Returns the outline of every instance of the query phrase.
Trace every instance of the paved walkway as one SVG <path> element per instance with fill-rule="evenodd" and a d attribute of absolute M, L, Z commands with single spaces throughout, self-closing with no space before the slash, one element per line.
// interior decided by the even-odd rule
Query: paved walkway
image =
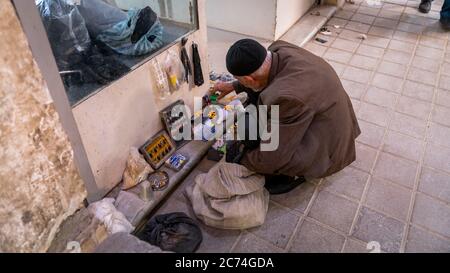
<path fill-rule="evenodd" d="M 328 41 L 323 44 L 312 40 L 305 48 L 328 60 L 339 75 L 354 104 L 362 131 L 357 144 L 358 153 L 356 162 L 336 175 L 320 180 L 308 182 L 289 194 L 272 197 L 266 223 L 260 228 L 242 231 L 231 231 L 212 229 L 202 225 L 204 240 L 199 252 L 367 252 L 367 242 L 378 241 L 383 252 L 450 252 L 450 51 L 447 51 L 448 33 L 442 31 L 437 21 L 442 0 L 434 0 L 432 12 L 426 16 L 418 13 L 417 8 L 419 1 L 393 0 L 374 6 L 358 0 L 356 5 L 346 4 L 328 23 L 333 36 L 319 36 Z M 183 189 L 198 173 L 207 171 L 213 163 L 204 160 L 157 213 L 183 211 L 192 214 L 182 193 Z M 357 38 L 362 32 L 368 37 L 364 40 Z"/>

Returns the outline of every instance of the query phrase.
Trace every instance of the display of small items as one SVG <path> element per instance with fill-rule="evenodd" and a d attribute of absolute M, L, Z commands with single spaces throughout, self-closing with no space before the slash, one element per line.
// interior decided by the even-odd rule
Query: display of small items
<path fill-rule="evenodd" d="M 175 145 L 165 131 L 159 133 L 140 148 L 140 151 L 149 164 L 155 169 L 157 169 L 163 165 L 164 163 L 171 155 L 176 150 Z"/>
<path fill-rule="evenodd" d="M 169 181 L 169 175 L 164 171 L 157 171 L 149 175 L 148 179 L 147 179 L 149 182 L 153 191 L 161 191 L 168 187 Z"/>
<path fill-rule="evenodd" d="M 187 163 L 188 159 L 187 157 L 181 154 L 173 154 L 165 163 L 165 165 L 169 168 L 173 169 L 173 170 L 177 171 L 181 170 L 186 163 Z"/>

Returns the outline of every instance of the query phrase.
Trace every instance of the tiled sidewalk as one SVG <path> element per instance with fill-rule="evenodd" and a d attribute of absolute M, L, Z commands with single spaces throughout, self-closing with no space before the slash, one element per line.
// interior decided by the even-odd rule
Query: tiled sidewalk
<path fill-rule="evenodd" d="M 200 252 L 367 252 L 367 243 L 373 241 L 379 242 L 383 252 L 450 252 L 450 51 L 446 51 L 449 33 L 442 31 L 437 20 L 443 0 L 434 0 L 432 12 L 426 16 L 416 11 L 420 1 L 392 0 L 374 6 L 365 1 L 359 1 L 354 5 L 347 4 L 328 23 L 332 36 L 317 35 L 329 42 L 323 44 L 313 40 L 305 47 L 330 62 L 339 75 L 354 104 L 362 131 L 357 144 L 357 161 L 349 167 L 337 174 L 322 180 L 308 182 L 289 194 L 272 197 L 266 222 L 262 227 L 244 231 L 228 231 L 209 228 L 202 225 L 204 237 Z M 192 214 L 182 192 L 198 173 L 207 171 L 212 163 L 204 160 L 157 213 L 183 211 Z M 358 38 L 361 33 L 368 37 L 364 40 Z"/>

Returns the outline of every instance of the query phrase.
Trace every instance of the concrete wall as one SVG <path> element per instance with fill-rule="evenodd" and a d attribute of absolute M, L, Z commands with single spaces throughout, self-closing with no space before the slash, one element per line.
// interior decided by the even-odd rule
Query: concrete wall
<path fill-rule="evenodd" d="M 277 0 L 276 17 L 276 26 L 274 38 L 276 40 L 279 38 L 293 25 L 307 12 L 316 1 L 317 0 Z"/>
<path fill-rule="evenodd" d="M 52 100 L 49 96 L 46 84 L 36 64 L 14 9 L 10 1 L 2 0 L 0 4 L 0 56 L 0 195 L 0 252 L 44 252 L 49 246 L 61 222 L 81 207 L 86 192 L 74 164 L 73 151 L 66 135 L 62 128 Z"/>
<path fill-rule="evenodd" d="M 229 31 L 270 40 L 273 40 L 275 33 L 276 0 L 207 0 L 207 6 L 206 4 L 208 26 Z"/>
<path fill-rule="evenodd" d="M 271 40 L 275 40 L 279 38 L 311 8 L 315 0 L 229 0 L 225 1 L 221 0 L 207 0 L 207 10 L 208 26 L 264 39 Z"/>
<path fill-rule="evenodd" d="M 199 44 L 205 83 L 202 87 L 191 88 L 186 84 L 179 90 L 163 101 L 159 100 L 150 66 L 150 63 L 146 63 L 127 75 L 75 107 L 73 112 L 82 140 L 98 189 L 94 192 L 89 192 L 89 200 L 95 200 L 100 198 L 121 181 L 121 180 L 130 146 L 139 146 L 163 128 L 159 116 L 159 111 L 177 99 L 183 99 L 192 109 L 194 96 L 202 96 L 207 92 L 209 79 L 208 75 L 209 71 L 207 56 L 207 33 L 204 8 L 204 0 L 199 0 L 199 19 L 200 29 L 189 36 L 189 47 L 194 40 Z M 162 64 L 168 52 L 164 52 L 156 57 Z M 180 45 L 179 43 L 170 48 L 178 53 Z M 188 52 L 192 52 L 190 46 Z"/>

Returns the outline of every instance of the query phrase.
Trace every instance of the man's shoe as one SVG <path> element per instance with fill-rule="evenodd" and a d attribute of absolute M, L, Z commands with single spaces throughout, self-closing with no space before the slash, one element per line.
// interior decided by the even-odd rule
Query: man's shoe
<path fill-rule="evenodd" d="M 419 11 L 423 13 L 429 13 L 431 9 L 432 4 L 432 0 L 422 0 L 419 6 Z"/>
<path fill-rule="evenodd" d="M 442 27 L 442 28 L 448 31 L 450 30 L 450 19 L 444 18 L 446 19 L 442 18 L 440 19 L 440 23 Z"/>
<path fill-rule="evenodd" d="M 305 182 L 306 182 L 306 180 L 303 176 L 296 178 L 297 179 L 291 177 L 280 175 L 278 176 L 266 176 L 265 188 L 266 188 L 271 195 L 277 195 L 287 193 L 293 190 L 297 187 Z"/>

